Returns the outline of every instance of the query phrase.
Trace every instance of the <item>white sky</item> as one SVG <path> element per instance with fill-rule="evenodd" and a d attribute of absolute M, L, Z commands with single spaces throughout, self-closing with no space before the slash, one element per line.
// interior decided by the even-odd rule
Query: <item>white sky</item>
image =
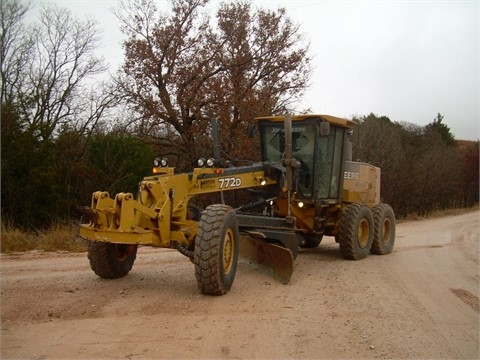
<path fill-rule="evenodd" d="M 309 108 L 313 112 L 350 118 L 355 115 L 361 116 L 373 113 L 379 116 L 387 116 L 393 121 L 403 121 L 423 126 L 433 121 L 438 112 L 444 116 L 443 122 L 450 128 L 456 139 L 480 140 L 480 64 L 479 60 L 480 44 L 480 0 L 461 1 L 361 1 L 277 0 L 252 0 L 254 6 L 272 9 L 285 7 L 290 18 L 299 25 L 306 39 L 310 42 L 313 70 L 311 85 L 297 111 Z M 78 17 L 91 16 L 98 20 L 98 26 L 103 32 L 103 54 L 114 71 L 123 59 L 121 47 L 122 36 L 118 22 L 111 10 L 116 4 L 117 0 L 46 0 L 68 8 Z M 221 0 L 211 0 L 211 7 L 216 9 Z M 40 4 L 42 0 L 33 0 L 33 4 Z M 160 5 L 167 0 L 159 0 Z"/>

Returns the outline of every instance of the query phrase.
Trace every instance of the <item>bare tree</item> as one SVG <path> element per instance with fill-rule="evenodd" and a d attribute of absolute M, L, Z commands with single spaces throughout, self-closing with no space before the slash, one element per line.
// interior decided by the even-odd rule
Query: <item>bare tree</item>
<path fill-rule="evenodd" d="M 233 158 L 249 152 L 247 148 L 241 145 L 245 141 L 232 141 L 232 139 L 241 140 L 247 122 L 260 115 L 273 115 L 291 112 L 307 87 L 310 73 L 310 58 L 308 54 L 309 46 L 300 32 L 299 26 L 292 23 L 283 8 L 276 11 L 254 10 L 251 4 L 246 2 L 222 3 L 217 13 L 218 32 L 217 37 L 218 49 L 222 49 L 217 54 L 219 62 L 225 70 L 218 75 L 220 84 L 216 87 L 215 97 L 217 101 L 214 111 L 223 121 L 224 132 L 228 133 L 225 149 Z"/>
<path fill-rule="evenodd" d="M 31 58 L 31 54 L 33 43 L 22 22 L 25 15 L 29 10 L 30 6 L 15 0 L 0 0 L 0 19 L 1 23 L 0 48 L 1 93 L 0 100 L 2 104 L 14 101 L 19 89 L 26 76 L 25 71 L 26 71 L 28 62 Z"/>
<path fill-rule="evenodd" d="M 96 23 L 90 19 L 83 21 L 75 18 L 69 10 L 50 5 L 41 9 L 39 21 L 26 28 L 20 21 L 28 9 L 17 0 L 2 0 L 2 100 L 9 98 L 14 99 L 16 107 L 21 114 L 26 128 L 40 140 L 44 141 L 67 129 L 80 132 L 91 131 L 100 119 L 105 116 L 105 111 L 114 106 L 117 100 L 113 89 L 99 84 L 98 77 L 106 71 L 106 66 L 103 60 L 96 55 L 99 45 L 99 33 Z"/>
<path fill-rule="evenodd" d="M 97 75 L 106 70 L 102 60 L 94 55 L 94 51 L 98 46 L 98 31 L 93 20 L 81 21 L 73 18 L 72 14 L 67 10 L 54 7 L 42 9 L 39 25 L 35 29 L 37 46 L 35 60 L 31 67 L 30 78 L 31 83 L 37 85 L 28 93 L 31 100 L 32 115 L 30 119 L 30 125 L 34 127 L 42 138 L 49 138 L 58 127 L 62 125 L 71 126 L 90 105 L 90 99 L 85 99 L 88 92 L 87 82 L 92 76 Z"/>
<path fill-rule="evenodd" d="M 209 16 L 202 12 L 209 0 L 171 0 L 171 14 L 160 14 L 151 0 L 123 2 L 117 14 L 123 25 L 123 31 L 128 38 L 124 45 L 126 59 L 123 69 L 122 90 L 139 115 L 139 127 L 144 135 L 154 136 L 179 157 L 186 159 L 188 164 L 203 151 L 207 151 L 209 141 L 205 135 L 210 131 L 210 118 L 217 117 L 221 119 L 225 139 L 237 137 L 237 129 L 255 116 L 288 111 L 294 100 L 298 99 L 307 85 L 310 60 L 306 54 L 308 47 L 303 43 L 297 27 L 290 22 L 282 9 L 275 12 L 253 11 L 250 4 L 243 2 L 227 4 L 222 4 L 217 14 L 217 26 L 213 26 Z"/>
<path fill-rule="evenodd" d="M 117 14 L 123 25 L 122 31 L 129 37 L 124 44 L 125 54 L 125 63 L 123 69 L 123 76 L 120 82 L 123 93 L 139 116 L 138 127 L 140 134 L 150 136 L 158 141 L 163 149 L 169 148 L 169 152 L 178 157 L 193 152 L 196 145 L 194 134 L 206 131 L 202 121 L 202 108 L 211 101 L 206 85 L 208 80 L 219 70 L 212 60 L 212 49 L 208 46 L 206 30 L 209 26 L 207 20 L 197 21 L 199 11 L 206 1 L 198 0 L 176 1 L 172 2 L 172 16 L 160 15 L 152 1 L 142 0 L 141 2 L 125 1 Z M 171 143 L 179 144 L 179 149 L 172 149 Z"/>

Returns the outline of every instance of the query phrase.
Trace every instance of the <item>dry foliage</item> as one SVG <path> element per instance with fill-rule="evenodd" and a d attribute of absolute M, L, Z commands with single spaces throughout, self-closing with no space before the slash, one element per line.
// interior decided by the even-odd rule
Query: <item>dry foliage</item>
<path fill-rule="evenodd" d="M 283 8 L 273 11 L 258 9 L 247 1 L 221 3 L 214 19 L 210 19 L 204 8 L 209 0 L 171 0 L 171 12 L 160 11 L 152 0 L 137 1 L 125 0 L 117 13 L 127 40 L 123 44 L 125 51 L 125 61 L 119 81 L 119 92 L 136 112 L 136 120 L 132 122 L 139 134 L 154 141 L 163 155 L 175 159 L 177 168 L 188 168 L 200 156 L 211 156 L 211 119 L 216 118 L 220 121 L 220 140 L 225 158 L 229 160 L 245 160 L 254 156 L 250 143 L 245 141 L 246 126 L 256 116 L 290 112 L 308 85 L 311 71 L 308 51 L 309 45 L 301 33 L 299 27 L 290 20 Z"/>
<path fill-rule="evenodd" d="M 55 225 L 50 229 L 43 231 L 24 231 L 2 223 L 1 226 L 1 253 L 21 252 L 33 250 L 56 251 L 82 252 L 86 251 L 86 242 L 78 236 L 78 228 L 72 225 Z"/>

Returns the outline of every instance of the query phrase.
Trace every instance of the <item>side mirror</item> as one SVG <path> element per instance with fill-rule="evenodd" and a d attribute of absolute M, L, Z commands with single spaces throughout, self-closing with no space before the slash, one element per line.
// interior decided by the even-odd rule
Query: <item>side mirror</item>
<path fill-rule="evenodd" d="M 248 126 L 247 130 L 247 134 L 248 138 L 253 138 L 254 136 L 254 135 L 256 128 L 255 124 L 249 123 Z"/>
<path fill-rule="evenodd" d="M 321 122 L 320 123 L 320 136 L 329 136 L 330 134 L 330 123 L 325 121 Z"/>

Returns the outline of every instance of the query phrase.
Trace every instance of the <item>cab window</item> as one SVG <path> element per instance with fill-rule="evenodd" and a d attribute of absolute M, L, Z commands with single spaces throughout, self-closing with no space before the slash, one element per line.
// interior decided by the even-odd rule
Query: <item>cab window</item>
<path fill-rule="evenodd" d="M 313 193 L 314 163 L 315 137 L 316 131 L 314 124 L 294 124 L 292 126 L 292 149 L 293 157 L 298 160 L 301 164 L 299 172 L 297 188 L 301 195 L 305 197 L 311 197 Z M 261 130 L 263 161 L 277 162 L 279 163 L 284 159 L 285 145 L 285 136 L 283 124 L 262 125 Z"/>

